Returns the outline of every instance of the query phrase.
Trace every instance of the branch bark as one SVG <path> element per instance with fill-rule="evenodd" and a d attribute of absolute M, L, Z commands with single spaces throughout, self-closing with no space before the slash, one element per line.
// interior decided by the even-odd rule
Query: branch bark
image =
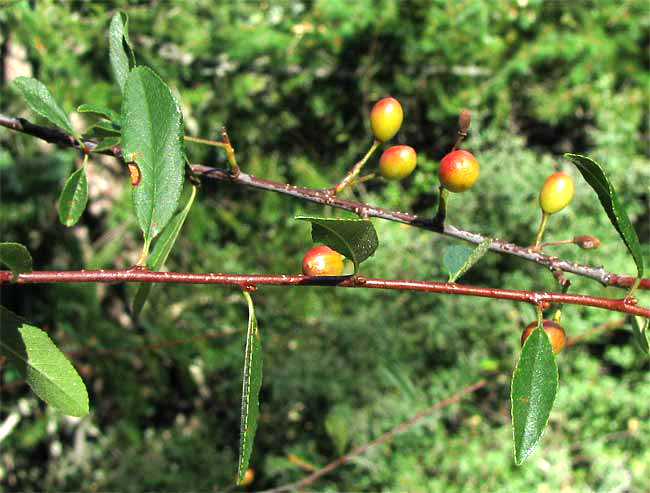
<path fill-rule="evenodd" d="M 616 299 L 552 292 L 537 292 L 480 287 L 451 283 L 404 280 L 394 280 L 346 276 L 312 277 L 301 275 L 233 275 L 217 273 L 197 274 L 173 272 L 154 272 L 140 267 L 126 270 L 38 271 L 20 274 L 15 282 L 19 284 L 36 283 L 95 282 L 113 283 L 118 282 L 180 283 L 193 284 L 214 284 L 238 287 L 243 290 L 254 291 L 259 286 L 328 286 L 352 288 L 383 289 L 414 291 L 483 297 L 529 303 L 535 305 L 550 303 L 561 303 L 587 306 L 636 315 L 650 318 L 650 309 L 638 306 L 626 298 Z M 12 273 L 8 271 L 0 271 L 0 283 L 11 283 Z"/>
<path fill-rule="evenodd" d="M 441 227 L 431 218 L 425 218 L 402 212 L 394 211 L 357 202 L 338 198 L 328 190 L 314 190 L 267 180 L 242 172 L 234 174 L 227 171 L 200 164 L 193 164 L 192 169 L 195 174 L 204 177 L 288 195 L 304 200 L 347 210 L 365 218 L 372 217 L 406 224 L 472 243 L 479 244 L 488 237 L 480 234 L 463 230 L 447 223 Z M 634 284 L 636 277 L 624 276 L 607 271 L 602 267 L 592 267 L 549 256 L 503 240 L 491 239 L 490 250 L 500 253 L 515 256 L 547 267 L 551 271 L 562 271 L 593 279 L 605 286 L 628 288 Z M 0 114 L 0 126 L 40 138 L 48 142 L 67 147 L 80 147 L 73 137 L 59 130 L 33 124 L 24 119 Z M 120 146 L 116 146 L 99 153 L 122 158 Z M 83 141 L 88 153 L 93 151 L 97 144 L 92 141 Z M 639 289 L 650 289 L 650 278 L 643 278 L 640 284 Z"/>

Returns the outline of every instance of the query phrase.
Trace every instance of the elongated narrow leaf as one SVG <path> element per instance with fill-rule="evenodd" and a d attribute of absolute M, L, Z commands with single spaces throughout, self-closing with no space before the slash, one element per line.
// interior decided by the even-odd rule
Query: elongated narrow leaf
<path fill-rule="evenodd" d="M 489 238 L 484 240 L 474 248 L 469 247 L 465 245 L 453 245 L 447 249 L 443 257 L 443 263 L 447 269 L 449 274 L 448 282 L 453 283 L 464 274 L 477 262 L 482 258 L 489 249 L 491 242 Z"/>
<path fill-rule="evenodd" d="M 641 350 L 645 355 L 650 356 L 650 319 L 642 317 L 632 316 L 632 323 L 633 333 L 636 341 L 638 345 Z"/>
<path fill-rule="evenodd" d="M 155 271 L 159 271 L 165 263 L 171 250 L 177 239 L 181 229 L 194 201 L 196 193 L 196 186 L 192 185 L 190 197 L 184 209 L 175 215 L 165 228 L 156 242 L 153 251 L 149 257 L 147 264 L 150 270 Z M 140 314 L 153 286 L 151 283 L 141 283 L 138 287 L 133 304 L 133 311 L 136 318 Z"/>
<path fill-rule="evenodd" d="M 88 197 L 88 187 L 86 174 L 84 165 L 70 175 L 66 182 L 59 199 L 59 205 L 58 209 L 60 222 L 68 227 L 72 226 L 77 223 L 86 208 Z"/>
<path fill-rule="evenodd" d="M 133 187 L 133 201 L 138 221 L 143 231 L 146 242 L 150 242 L 165 227 L 177 208 L 182 187 L 184 169 L 183 126 L 182 113 L 168 86 L 148 67 L 137 67 L 129 73 L 124 89 L 122 108 L 122 149 L 124 158 L 129 162 L 134 162 L 139 169 L 139 180 Z"/>
<path fill-rule="evenodd" d="M 358 272 L 360 263 L 373 255 L 378 246 L 378 237 L 374 227 L 370 221 L 358 219 L 343 219 L 299 216 L 294 219 L 312 222 L 312 238 L 314 242 L 323 243 L 351 260 L 354 265 L 354 275 Z"/>
<path fill-rule="evenodd" d="M 98 105 L 90 103 L 92 104 L 83 104 L 77 107 L 77 112 L 84 113 L 90 113 L 99 117 L 109 120 L 114 123 L 119 127 L 120 123 L 120 114 L 108 108 Z"/>
<path fill-rule="evenodd" d="M 641 253 L 641 248 L 638 236 L 627 215 L 625 208 L 619 199 L 617 193 L 601 166 L 596 162 L 585 156 L 567 153 L 564 156 L 575 164 L 584 178 L 595 191 L 610 220 L 623 240 L 635 261 L 639 278 L 643 277 L 644 270 L 643 259 Z"/>
<path fill-rule="evenodd" d="M 513 375 L 511 390 L 512 416 L 514 444 L 515 463 L 520 466 L 533 450 L 541 437 L 547 423 L 556 396 L 558 385 L 558 370 L 551 344 L 546 333 L 541 327 L 541 320 L 539 325 L 528 337 L 522 349 L 519 361 Z"/>
<path fill-rule="evenodd" d="M 18 243 L 8 242 L 0 243 L 0 261 L 8 267 L 12 272 L 12 277 L 15 282 L 19 274 L 33 271 L 33 266 L 32 258 L 26 247 Z"/>
<path fill-rule="evenodd" d="M 240 438 L 240 450 L 238 468 L 238 484 L 243 481 L 249 463 L 256 431 L 259 414 L 259 396 L 262 380 L 262 353 L 261 340 L 252 299 L 248 292 L 244 292 L 248 305 L 249 315 L 246 344 L 243 381 Z"/>
<path fill-rule="evenodd" d="M 32 110 L 48 120 L 58 127 L 72 135 L 75 134 L 71 123 L 65 111 L 61 108 L 45 85 L 36 79 L 29 77 L 19 77 L 14 79 L 13 83 L 21 92 L 25 100 Z"/>
<path fill-rule="evenodd" d="M 6 357 L 17 369 L 35 393 L 49 405 L 68 415 L 81 417 L 87 415 L 89 411 L 87 391 L 82 380 L 72 365 L 54 344 L 47 334 L 39 328 L 29 325 L 20 317 L 0 305 L 0 354 Z"/>
<path fill-rule="evenodd" d="M 128 17 L 126 13 L 122 12 L 117 12 L 112 18 L 109 29 L 109 58 L 114 76 L 121 90 L 123 91 L 129 71 L 135 64 L 133 53 L 128 34 Z"/>

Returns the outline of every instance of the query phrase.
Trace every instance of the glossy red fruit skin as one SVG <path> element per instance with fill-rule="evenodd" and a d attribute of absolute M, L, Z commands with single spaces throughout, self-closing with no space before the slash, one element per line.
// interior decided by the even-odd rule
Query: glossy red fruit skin
<path fill-rule="evenodd" d="M 305 276 L 338 276 L 342 275 L 344 267 L 343 262 L 343 255 L 326 246 L 317 246 L 308 251 L 304 257 L 302 264 L 302 271 Z"/>
<path fill-rule="evenodd" d="M 566 207 L 573 197 L 574 189 L 573 179 L 567 173 L 561 172 L 556 172 L 549 176 L 546 180 L 540 192 L 539 200 L 540 206 L 545 214 L 553 214 Z"/>
<path fill-rule="evenodd" d="M 400 129 L 403 119 L 403 112 L 401 104 L 395 99 L 391 97 L 387 97 L 380 100 L 375 104 L 371 111 L 370 116 L 371 126 L 376 139 L 382 142 L 390 140 Z"/>
<path fill-rule="evenodd" d="M 455 193 L 463 192 L 470 189 L 475 184 L 479 177 L 480 171 L 480 166 L 475 156 L 470 152 L 463 150 L 450 151 L 441 161 L 439 169 L 439 175 L 442 186 L 448 190 Z"/>
<path fill-rule="evenodd" d="M 389 180 L 400 180 L 410 175 L 415 168 L 417 155 L 415 151 L 412 147 L 404 145 L 393 146 L 385 150 L 379 160 L 379 171 L 382 176 Z"/>
<path fill-rule="evenodd" d="M 556 322 L 549 320 L 543 320 L 543 326 L 545 331 L 548 336 L 552 346 L 554 354 L 557 354 L 565 348 L 566 344 L 566 335 L 564 329 Z M 538 322 L 536 321 L 528 325 L 524 330 L 522 334 L 521 341 L 522 346 L 532 331 L 538 326 Z"/>

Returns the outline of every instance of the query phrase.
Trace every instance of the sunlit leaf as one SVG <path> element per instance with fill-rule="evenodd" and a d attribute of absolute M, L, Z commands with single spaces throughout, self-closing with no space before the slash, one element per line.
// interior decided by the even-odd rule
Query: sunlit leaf
<path fill-rule="evenodd" d="M 32 110 L 48 120 L 61 129 L 72 135 L 75 134 L 71 123 L 65 111 L 61 108 L 45 85 L 36 79 L 29 77 L 19 77 L 14 79 L 13 83 L 21 92 L 25 100 Z"/>
<path fill-rule="evenodd" d="M 558 385 L 558 371 L 552 347 L 548 337 L 541 326 L 541 319 L 538 327 L 529 335 L 522 349 L 518 363 L 513 374 L 511 390 L 512 418 L 514 443 L 515 463 L 520 466 L 534 449 L 542 435 L 547 423 L 556 396 Z"/>
<path fill-rule="evenodd" d="M 262 353 L 261 340 L 252 299 L 248 292 L 244 292 L 249 310 L 249 317 L 246 342 L 242 396 L 241 424 L 240 433 L 240 450 L 238 466 L 238 483 L 241 483 L 244 479 L 249 463 L 258 422 L 259 412 L 259 396 L 262 380 Z"/>
<path fill-rule="evenodd" d="M 89 411 L 87 390 L 82 380 L 72 365 L 44 331 L 26 323 L 26 321 L 0 305 L 0 354 L 8 358 L 35 393 L 49 405 L 68 415 L 81 417 L 87 415 Z"/>
<path fill-rule="evenodd" d="M 130 69 L 135 66 L 135 60 L 131 44 L 128 35 L 128 17 L 126 13 L 118 11 L 112 18 L 109 29 L 109 58 L 114 77 L 123 92 L 128 74 Z"/>
<path fill-rule="evenodd" d="M 148 67 L 138 67 L 130 71 L 124 89 L 122 109 L 122 150 L 124 158 L 128 162 L 135 162 L 139 168 L 140 179 L 133 188 L 132 196 L 137 218 L 147 243 L 157 236 L 174 214 L 178 205 L 182 187 L 184 174 L 183 120 L 180 108 L 167 85 Z"/>

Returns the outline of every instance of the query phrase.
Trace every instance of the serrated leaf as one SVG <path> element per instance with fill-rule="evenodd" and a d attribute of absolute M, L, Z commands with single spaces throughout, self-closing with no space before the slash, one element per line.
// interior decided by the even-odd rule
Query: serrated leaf
<path fill-rule="evenodd" d="M 640 349 L 644 353 L 648 356 L 650 356 L 650 319 L 644 317 L 632 316 L 632 325 L 634 337 Z"/>
<path fill-rule="evenodd" d="M 533 450 L 541 437 L 546 426 L 556 396 L 558 385 L 558 371 L 552 347 L 547 335 L 541 326 L 541 319 L 540 324 L 530 335 L 523 346 L 519 360 L 513 374 L 511 389 L 511 397 L 515 463 L 520 466 Z"/>
<path fill-rule="evenodd" d="M 111 20 L 109 28 L 109 59 L 114 76 L 121 90 L 124 91 L 124 86 L 130 70 L 135 65 L 135 61 L 131 44 L 128 35 L 128 17 L 126 13 L 118 11 Z"/>
<path fill-rule="evenodd" d="M 165 228 L 159 238 L 155 243 L 153 251 L 149 257 L 147 264 L 150 270 L 155 271 L 159 271 L 165 263 L 171 250 L 177 239 L 180 231 L 191 208 L 196 194 L 196 186 L 192 185 L 190 197 L 184 209 L 175 215 Z M 148 297 L 153 286 L 153 283 L 141 283 L 138 287 L 133 304 L 133 310 L 135 317 L 138 317 Z"/>
<path fill-rule="evenodd" d="M 0 305 L 0 354 L 4 355 L 13 364 L 35 393 L 49 405 L 68 415 L 81 417 L 87 415 L 89 411 L 87 391 L 83 382 L 73 366 L 54 344 L 47 334 L 39 328 L 30 325 L 23 319 Z"/>
<path fill-rule="evenodd" d="M 370 221 L 359 219 L 345 219 L 299 216 L 294 219 L 312 222 L 312 240 L 317 243 L 323 243 L 346 257 L 354 263 L 354 275 L 358 272 L 360 263 L 373 255 L 378 246 L 378 237 L 374 227 Z"/>
<path fill-rule="evenodd" d="M 33 271 L 33 265 L 32 258 L 27 248 L 21 244 L 12 242 L 4 242 L 0 244 L 0 261 L 8 267 L 12 272 L 12 280 L 15 281 L 19 274 Z"/>
<path fill-rule="evenodd" d="M 585 156 L 567 153 L 563 156 L 572 161 L 577 167 L 584 178 L 596 192 L 602 205 L 610 220 L 623 240 L 635 261 L 638 273 L 637 277 L 642 279 L 644 271 L 643 259 L 641 252 L 641 248 L 638 236 L 627 215 L 625 208 L 619 199 L 616 191 L 609 180 L 601 166 L 593 160 Z"/>
<path fill-rule="evenodd" d="M 68 227 L 75 225 L 86 208 L 88 197 L 88 188 L 86 172 L 84 165 L 71 174 L 67 180 L 63 189 L 60 195 L 58 208 L 59 218 L 61 223 Z"/>
<path fill-rule="evenodd" d="M 259 396 L 262 380 L 262 355 L 261 340 L 252 299 L 248 292 L 244 292 L 249 311 L 249 315 L 246 344 L 243 381 L 240 438 L 240 450 L 238 468 L 238 484 L 242 482 L 249 464 L 259 415 Z"/>
<path fill-rule="evenodd" d="M 120 114 L 108 108 L 98 105 L 90 103 L 91 104 L 83 104 L 77 107 L 77 112 L 84 113 L 90 113 L 99 117 L 104 118 L 116 124 L 119 129 L 120 121 Z"/>
<path fill-rule="evenodd" d="M 98 152 L 110 149 L 120 144 L 120 137 L 107 137 L 102 140 L 94 147 L 93 152 Z"/>
<path fill-rule="evenodd" d="M 453 283 L 464 274 L 477 262 L 482 258 L 489 249 L 492 239 L 486 238 L 474 248 L 468 247 L 464 245 L 454 245 L 448 248 L 443 257 L 443 263 L 447 269 L 449 274 L 448 282 Z"/>
<path fill-rule="evenodd" d="M 125 85 L 122 106 L 122 150 L 125 160 L 137 163 L 140 173 L 140 180 L 133 188 L 132 195 L 138 221 L 143 231 L 146 243 L 156 237 L 169 221 L 177 208 L 182 188 L 184 172 L 183 123 L 181 110 L 170 89 L 152 70 L 146 67 L 137 67 L 130 71 Z"/>
<path fill-rule="evenodd" d="M 13 83 L 21 92 L 25 100 L 32 110 L 48 120 L 58 127 L 72 135 L 75 135 L 72 125 L 65 111 L 61 108 L 45 85 L 36 79 L 29 77 L 19 77 L 14 79 Z"/>

